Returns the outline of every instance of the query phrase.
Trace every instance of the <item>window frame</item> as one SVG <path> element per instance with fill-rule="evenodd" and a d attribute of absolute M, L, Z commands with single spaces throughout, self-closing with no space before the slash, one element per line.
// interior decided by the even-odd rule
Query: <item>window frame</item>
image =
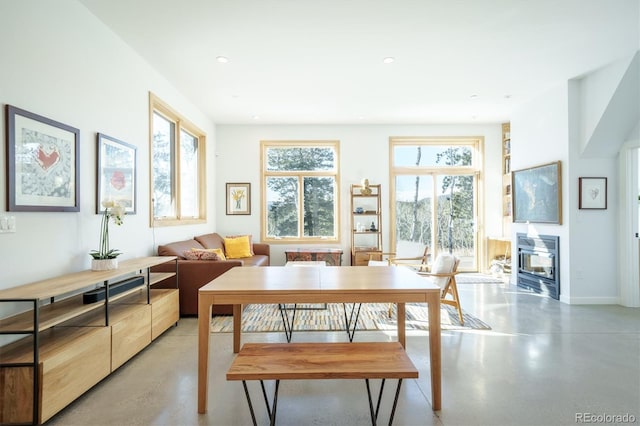
<path fill-rule="evenodd" d="M 438 176 L 455 175 L 462 175 L 473 176 L 476 182 L 474 197 L 476 201 L 474 214 L 476 218 L 476 224 L 484 224 L 484 136 L 463 136 L 459 137 L 389 137 L 390 221 L 390 244 L 396 244 L 396 213 L 395 209 L 396 199 L 396 177 L 403 175 L 432 175 L 432 184 L 435 192 L 437 184 Z M 395 166 L 394 150 L 395 146 L 464 146 L 472 148 L 472 165 L 464 166 L 457 165 L 451 166 L 443 165 L 432 166 Z M 480 270 L 484 254 L 483 244 L 484 238 L 483 226 L 476 226 L 476 238 L 475 257 L 477 270 Z M 436 236 L 434 231 L 430 245 L 430 252 L 434 259 L 437 253 Z M 434 208 L 432 212 L 432 220 L 435 224 L 437 212 L 437 201 L 434 200 Z M 394 251 L 395 246 L 389 250 Z"/>
<path fill-rule="evenodd" d="M 262 140 L 260 152 L 261 176 L 261 240 L 266 243 L 278 244 L 301 243 L 318 244 L 339 243 L 341 239 L 340 212 L 340 144 L 339 140 Z M 300 204 L 298 208 L 298 229 L 299 237 L 268 237 L 267 232 L 268 227 L 267 190 L 266 180 L 270 177 L 297 177 L 299 184 L 298 188 Z M 304 218 L 302 206 L 304 202 L 302 195 L 303 188 L 302 184 L 304 177 L 331 177 L 335 178 L 334 201 L 334 223 L 335 235 L 331 237 L 304 237 Z M 333 170 L 310 171 L 306 170 L 286 171 L 269 171 L 267 167 L 267 148 L 292 148 L 294 147 L 312 148 L 331 147 L 334 151 L 336 156 Z"/>
<path fill-rule="evenodd" d="M 150 180 L 149 203 L 149 215 L 151 227 L 162 226 L 174 226 L 198 224 L 206 223 L 207 218 L 206 205 L 206 133 L 199 128 L 155 95 L 149 91 L 149 176 Z M 175 124 L 174 129 L 172 150 L 174 154 L 171 168 L 173 197 L 175 197 L 175 216 L 155 218 L 154 193 L 153 135 L 154 127 L 153 122 L 155 113 Z M 197 156 L 198 170 L 196 194 L 198 198 L 198 216 L 181 217 L 181 169 L 180 148 L 182 131 L 197 139 Z"/>

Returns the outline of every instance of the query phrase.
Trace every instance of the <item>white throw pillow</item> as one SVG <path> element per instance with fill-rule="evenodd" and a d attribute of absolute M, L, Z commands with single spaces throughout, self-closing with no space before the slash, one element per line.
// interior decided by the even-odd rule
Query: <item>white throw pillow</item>
<path fill-rule="evenodd" d="M 431 273 L 436 274 L 451 273 L 455 264 L 455 258 L 452 254 L 446 253 L 442 253 L 437 256 L 435 261 L 431 268 Z M 438 285 L 443 290 L 448 282 L 449 277 L 432 277 L 434 283 Z"/>

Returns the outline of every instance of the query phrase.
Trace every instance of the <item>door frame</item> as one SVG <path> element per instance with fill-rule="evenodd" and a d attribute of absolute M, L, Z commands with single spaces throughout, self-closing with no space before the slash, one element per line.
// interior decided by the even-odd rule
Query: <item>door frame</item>
<path fill-rule="evenodd" d="M 484 184 L 483 180 L 484 164 L 484 136 L 461 136 L 459 137 L 389 137 L 389 186 L 390 190 L 389 205 L 390 216 L 389 231 L 390 251 L 395 251 L 396 233 L 395 225 L 396 221 L 395 200 L 396 190 L 395 179 L 396 175 L 430 175 L 433 180 L 432 185 L 436 186 L 437 176 L 472 175 L 474 179 L 474 212 L 475 260 L 476 268 L 472 270 L 465 270 L 465 272 L 478 272 L 482 270 L 484 255 L 484 234 L 481 226 L 484 222 L 484 195 L 483 190 Z M 474 154 L 472 166 L 457 167 L 453 166 L 445 167 L 394 167 L 394 147 L 398 145 L 440 145 L 463 146 L 474 146 Z M 434 229 L 432 235 L 429 253 L 433 256 L 437 256 L 435 244 L 438 230 Z M 437 198 L 434 194 L 432 217 L 437 214 Z M 437 219 L 432 219 L 433 223 Z"/>
<path fill-rule="evenodd" d="M 618 257 L 619 285 L 618 293 L 620 305 L 630 307 L 640 307 L 640 240 L 636 235 L 640 234 L 639 216 L 640 204 L 637 197 L 640 192 L 638 180 L 640 175 L 640 141 L 634 141 L 623 145 L 619 157 L 619 180 L 620 184 L 619 195 L 619 234 L 618 238 L 620 254 Z M 635 268 L 629 268 L 629 265 L 635 265 Z"/>

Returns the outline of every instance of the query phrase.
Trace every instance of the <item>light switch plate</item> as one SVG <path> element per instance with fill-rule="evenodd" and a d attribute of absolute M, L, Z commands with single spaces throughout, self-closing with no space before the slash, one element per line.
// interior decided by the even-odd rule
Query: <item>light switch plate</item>
<path fill-rule="evenodd" d="M 16 231 L 16 219 L 14 215 L 0 215 L 0 233 L 15 233 Z"/>

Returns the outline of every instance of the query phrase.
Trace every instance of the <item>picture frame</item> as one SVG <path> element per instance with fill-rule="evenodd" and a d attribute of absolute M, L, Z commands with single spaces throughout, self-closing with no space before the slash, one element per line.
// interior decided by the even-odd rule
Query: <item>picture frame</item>
<path fill-rule="evenodd" d="M 512 171 L 512 217 L 514 223 L 539 223 L 562 224 L 562 194 L 561 161 L 554 162 L 519 170 Z"/>
<path fill-rule="evenodd" d="M 607 209 L 607 177 L 579 177 L 579 209 L 585 209 L 602 210 Z"/>
<path fill-rule="evenodd" d="M 80 134 L 79 129 L 11 105 L 6 105 L 5 112 L 7 191 L 7 211 L 76 212 L 80 211 L 80 169 L 79 158 Z"/>
<path fill-rule="evenodd" d="M 137 190 L 137 169 L 136 164 L 137 147 L 133 145 L 102 133 L 97 133 L 97 180 L 96 203 L 96 214 L 104 213 L 102 202 L 107 200 L 114 201 L 122 206 L 127 214 L 136 214 L 137 206 L 136 198 Z"/>
<path fill-rule="evenodd" d="M 251 215 L 251 183 L 226 183 L 226 215 Z"/>

